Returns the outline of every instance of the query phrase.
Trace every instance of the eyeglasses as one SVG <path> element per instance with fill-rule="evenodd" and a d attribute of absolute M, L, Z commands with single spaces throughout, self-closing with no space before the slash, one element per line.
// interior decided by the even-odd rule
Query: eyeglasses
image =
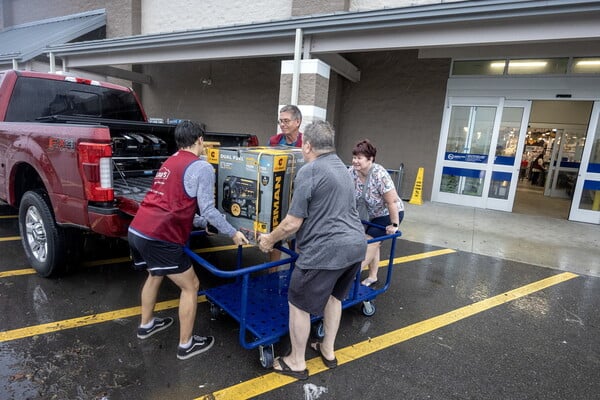
<path fill-rule="evenodd" d="M 278 124 L 284 125 L 288 125 L 294 120 L 287 119 L 279 119 L 277 120 Z"/>

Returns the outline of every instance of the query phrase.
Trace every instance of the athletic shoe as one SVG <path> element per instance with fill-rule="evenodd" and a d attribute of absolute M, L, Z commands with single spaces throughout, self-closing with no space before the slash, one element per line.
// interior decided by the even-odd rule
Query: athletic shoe
<path fill-rule="evenodd" d="M 138 327 L 137 336 L 140 339 L 145 339 L 151 336 L 156 333 L 166 329 L 174 323 L 174 319 L 170 317 L 162 318 L 158 318 L 154 317 L 153 323 L 151 327 L 147 328 Z"/>
<path fill-rule="evenodd" d="M 197 336 L 193 335 L 192 338 L 192 342 L 191 346 L 187 348 L 183 348 L 180 346 L 178 346 L 177 357 L 178 359 L 183 360 L 187 359 L 191 357 L 204 352 L 210 349 L 213 345 L 215 340 L 213 336 L 205 337 Z"/>

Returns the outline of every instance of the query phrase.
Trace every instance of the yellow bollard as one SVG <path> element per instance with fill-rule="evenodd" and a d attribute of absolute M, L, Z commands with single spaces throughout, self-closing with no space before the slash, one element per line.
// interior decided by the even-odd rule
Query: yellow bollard
<path fill-rule="evenodd" d="M 410 200 L 409 204 L 423 205 L 422 197 L 423 177 L 424 171 L 424 167 L 419 167 L 415 183 L 413 188 L 413 192 Z"/>

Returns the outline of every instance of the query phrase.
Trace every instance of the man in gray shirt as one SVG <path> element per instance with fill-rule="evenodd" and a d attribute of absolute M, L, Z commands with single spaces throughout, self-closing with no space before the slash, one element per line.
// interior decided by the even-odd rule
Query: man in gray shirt
<path fill-rule="evenodd" d="M 341 318 L 342 302 L 347 295 L 358 271 L 366 250 L 366 241 L 355 203 L 353 184 L 344 164 L 334 152 L 334 130 L 326 121 L 317 121 L 307 126 L 303 138 L 302 152 L 306 163 L 298 172 L 294 182 L 294 191 L 290 207 L 286 216 L 275 230 L 258 238 L 260 249 L 265 252 L 272 250 L 274 244 L 296 233 L 298 258 L 291 277 L 288 293 L 290 335 L 292 350 L 288 356 L 277 358 L 274 363 L 274 371 L 303 380 L 308 378 L 305 356 L 305 349 L 310 333 L 310 315 L 323 316 L 325 334 L 322 342 L 311 343 L 311 347 L 318 352 L 327 367 L 334 368 L 338 365 L 334 352 L 334 344 Z"/>

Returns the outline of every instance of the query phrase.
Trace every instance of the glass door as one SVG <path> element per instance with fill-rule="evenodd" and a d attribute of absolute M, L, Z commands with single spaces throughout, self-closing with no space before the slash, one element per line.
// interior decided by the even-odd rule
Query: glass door
<path fill-rule="evenodd" d="M 552 140 L 550 160 L 544 186 L 544 195 L 557 198 L 572 198 L 576 180 L 580 165 L 584 146 L 586 138 L 586 128 L 574 126 L 565 128 L 555 128 L 551 130 L 555 136 Z"/>
<path fill-rule="evenodd" d="M 486 204 L 486 208 L 507 211 L 512 211 L 515 196 L 519 178 L 521 157 L 523 153 L 531 105 L 531 101 L 505 101 L 503 106 L 498 133 L 496 140 L 495 154 L 491 168 L 491 177 Z"/>
<path fill-rule="evenodd" d="M 489 99 L 451 98 L 443 119 L 442 132 L 438 156 L 438 161 L 434 178 L 432 200 L 441 202 L 507 211 L 511 211 L 519 175 L 520 160 L 524 145 L 526 130 L 526 122 L 529 117 L 530 101 L 506 101 L 502 98 Z"/>
<path fill-rule="evenodd" d="M 573 201 L 568 220 L 600 224 L 600 125 L 599 121 L 600 115 L 600 101 L 595 101 L 593 107 L 580 165 L 573 195 Z"/>

